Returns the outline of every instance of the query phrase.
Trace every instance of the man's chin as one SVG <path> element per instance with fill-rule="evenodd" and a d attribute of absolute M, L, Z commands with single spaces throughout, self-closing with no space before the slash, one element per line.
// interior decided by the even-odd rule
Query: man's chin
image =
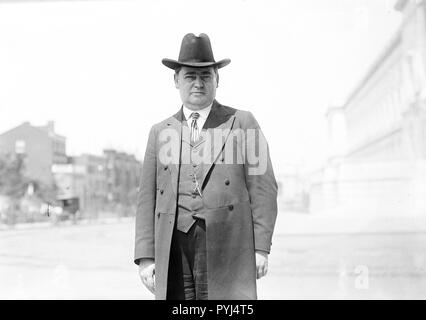
<path fill-rule="evenodd" d="M 196 107 L 201 109 L 206 107 L 211 104 L 205 99 L 192 99 L 189 101 L 192 106 Z"/>

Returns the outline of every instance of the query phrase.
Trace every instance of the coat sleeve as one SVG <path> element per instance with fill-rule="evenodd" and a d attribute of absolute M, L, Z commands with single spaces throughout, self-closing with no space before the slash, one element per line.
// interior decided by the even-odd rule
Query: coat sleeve
<path fill-rule="evenodd" d="M 269 147 L 257 121 L 250 112 L 246 112 L 244 122 L 246 137 L 245 172 L 246 185 L 249 193 L 254 229 L 255 250 L 261 250 L 269 253 L 271 248 L 271 242 L 277 214 L 277 185 L 273 170 L 269 152 Z"/>
<path fill-rule="evenodd" d="M 154 259 L 155 225 L 156 184 L 156 170 L 157 157 L 156 150 L 156 136 L 154 128 L 153 126 L 150 131 L 142 168 L 141 177 L 138 192 L 138 198 L 135 222 L 135 250 L 134 261 L 137 265 L 140 258 L 150 258 Z"/>

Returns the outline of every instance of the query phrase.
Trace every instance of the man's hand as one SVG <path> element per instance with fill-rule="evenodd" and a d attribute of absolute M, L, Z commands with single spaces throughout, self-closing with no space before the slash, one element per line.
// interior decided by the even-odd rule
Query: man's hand
<path fill-rule="evenodd" d="M 263 251 L 256 251 L 255 254 L 256 261 L 257 279 L 259 279 L 264 276 L 265 276 L 268 270 L 268 253 Z"/>
<path fill-rule="evenodd" d="M 150 291 L 154 294 L 155 294 L 155 266 L 154 259 L 146 258 L 141 258 L 139 262 L 139 274 L 141 279 L 143 283 L 147 288 Z"/>

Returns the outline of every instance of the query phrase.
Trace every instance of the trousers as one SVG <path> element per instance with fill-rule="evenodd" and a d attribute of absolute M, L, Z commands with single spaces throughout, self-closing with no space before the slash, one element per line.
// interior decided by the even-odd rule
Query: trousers
<path fill-rule="evenodd" d="M 168 277 L 167 288 L 167 300 L 208 300 L 207 267 L 206 234 L 205 221 L 201 219 L 196 219 L 196 222 L 191 226 L 190 230 L 186 233 L 180 231 L 175 228 L 173 233 L 170 253 Z"/>

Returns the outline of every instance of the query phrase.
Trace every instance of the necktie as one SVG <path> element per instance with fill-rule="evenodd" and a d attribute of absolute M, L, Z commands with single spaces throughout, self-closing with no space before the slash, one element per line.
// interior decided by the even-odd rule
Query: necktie
<path fill-rule="evenodd" d="M 190 118 L 192 118 L 191 127 L 191 142 L 195 143 L 198 141 L 199 137 L 199 129 L 197 123 L 198 117 L 199 119 L 200 114 L 196 112 L 192 112 L 194 113 L 191 113 Z"/>

